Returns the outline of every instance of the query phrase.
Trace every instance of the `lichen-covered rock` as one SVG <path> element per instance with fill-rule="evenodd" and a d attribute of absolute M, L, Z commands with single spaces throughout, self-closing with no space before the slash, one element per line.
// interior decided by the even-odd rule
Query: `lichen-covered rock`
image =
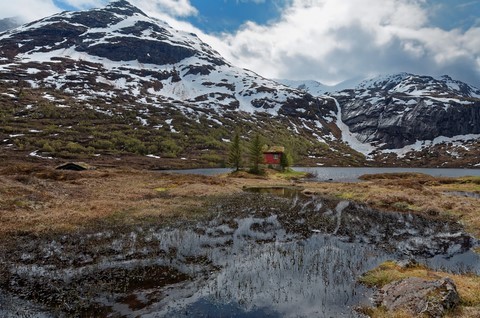
<path fill-rule="evenodd" d="M 447 278 L 443 278 L 439 280 L 431 281 L 419 278 L 413 277 L 390 283 L 379 290 L 375 295 L 375 299 L 377 306 L 383 306 L 388 310 L 406 310 L 414 315 L 425 314 L 431 317 L 443 317 L 446 310 L 456 307 L 460 299 L 455 285 L 451 279 Z"/>

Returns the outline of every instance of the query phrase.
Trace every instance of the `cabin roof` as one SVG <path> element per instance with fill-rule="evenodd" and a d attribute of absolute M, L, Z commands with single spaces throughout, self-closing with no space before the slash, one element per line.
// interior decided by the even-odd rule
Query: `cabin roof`
<path fill-rule="evenodd" d="M 264 153 L 284 153 L 285 151 L 285 147 L 281 146 L 273 146 L 269 147 L 266 151 L 265 149 Z"/>
<path fill-rule="evenodd" d="M 83 170 L 92 170 L 95 168 L 94 167 L 84 162 L 67 162 L 56 167 L 56 169 L 63 170 L 78 170 L 76 171 Z"/>

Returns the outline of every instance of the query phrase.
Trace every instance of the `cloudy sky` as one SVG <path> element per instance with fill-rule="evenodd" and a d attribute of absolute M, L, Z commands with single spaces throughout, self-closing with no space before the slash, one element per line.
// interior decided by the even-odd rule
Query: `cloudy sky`
<path fill-rule="evenodd" d="M 446 74 L 480 87 L 480 0 L 249 0 L 129 0 L 149 14 L 165 20 L 173 26 L 190 32 L 194 32 L 237 66 L 245 67 L 269 78 L 314 79 L 328 84 L 332 84 L 352 78 L 406 71 L 411 73 L 437 76 Z M 104 6 L 109 0 L 17 0 L 1 2 L 0 7 L 0 17 L 21 16 L 27 20 L 33 20 L 63 10 L 78 10 Z"/>

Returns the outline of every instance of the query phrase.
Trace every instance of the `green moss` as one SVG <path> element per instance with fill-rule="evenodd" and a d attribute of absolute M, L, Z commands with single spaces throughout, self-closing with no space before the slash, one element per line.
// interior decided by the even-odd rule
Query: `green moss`
<path fill-rule="evenodd" d="M 392 207 L 396 209 L 396 210 L 403 211 L 408 211 L 412 210 L 412 205 L 407 202 L 400 201 L 392 204 Z"/>
<path fill-rule="evenodd" d="M 282 178 L 288 179 L 303 178 L 307 176 L 308 174 L 309 173 L 299 171 L 295 171 L 291 169 L 287 169 L 287 170 L 278 173 L 277 175 Z"/>

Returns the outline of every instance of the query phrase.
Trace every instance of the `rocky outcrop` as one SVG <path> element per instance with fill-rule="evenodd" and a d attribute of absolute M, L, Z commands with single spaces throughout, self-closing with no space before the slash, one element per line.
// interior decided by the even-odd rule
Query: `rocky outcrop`
<path fill-rule="evenodd" d="M 443 317 L 446 311 L 456 307 L 460 300 L 456 287 L 452 280 L 448 278 L 443 278 L 439 280 L 431 281 L 419 278 L 413 277 L 393 282 L 380 289 L 375 296 L 377 305 L 384 306 L 388 311 L 405 310 L 415 316 L 423 314 L 429 317 Z"/>

